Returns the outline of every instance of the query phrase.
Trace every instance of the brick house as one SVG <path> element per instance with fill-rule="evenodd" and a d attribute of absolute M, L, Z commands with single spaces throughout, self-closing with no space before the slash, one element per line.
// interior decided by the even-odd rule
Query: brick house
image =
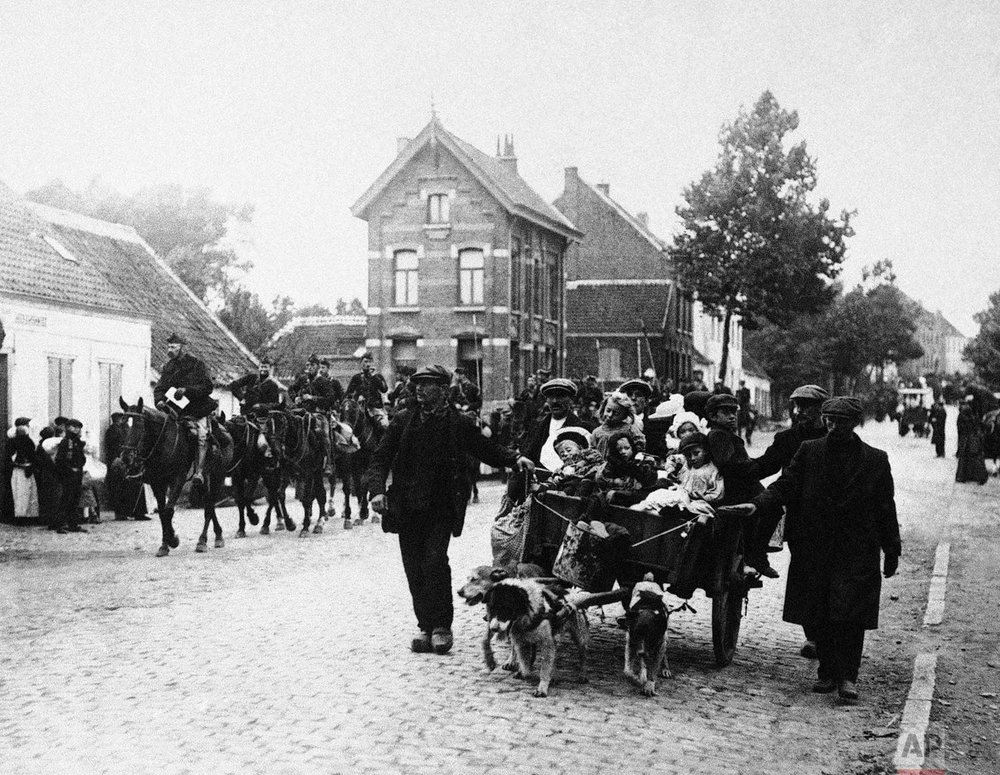
<path fill-rule="evenodd" d="M 660 377 L 672 379 L 674 386 L 691 378 L 693 362 L 699 357 L 692 345 L 693 305 L 690 295 L 679 289 L 665 243 L 650 231 L 645 214 L 632 215 L 610 195 L 609 184 L 590 185 L 581 179 L 576 166 L 565 169 L 564 190 L 554 205 L 586 235 L 582 241 L 570 245 L 567 254 L 567 373 L 572 376 L 597 375 L 608 390 L 652 367 Z"/>
<path fill-rule="evenodd" d="M 472 379 L 480 382 L 487 400 L 503 400 L 522 386 L 527 375 L 543 365 L 561 373 L 564 361 L 564 259 L 568 245 L 583 236 L 567 218 L 540 196 L 517 174 L 517 160 L 510 138 L 493 158 L 447 131 L 436 116 L 415 138 L 399 140 L 396 158 L 351 208 L 353 214 L 369 223 L 369 285 L 367 346 L 376 358 L 376 366 L 390 381 L 398 364 L 464 366 Z"/>

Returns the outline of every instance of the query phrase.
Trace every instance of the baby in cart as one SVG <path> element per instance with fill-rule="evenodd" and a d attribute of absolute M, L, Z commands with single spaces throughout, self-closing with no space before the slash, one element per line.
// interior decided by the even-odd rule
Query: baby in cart
<path fill-rule="evenodd" d="M 571 495 L 582 497 L 590 496 L 594 491 L 596 475 L 604 463 L 604 458 L 599 451 L 591 447 L 591 434 L 583 427 L 566 427 L 557 432 L 553 445 L 563 464 L 541 487 L 542 490 L 556 490 Z"/>

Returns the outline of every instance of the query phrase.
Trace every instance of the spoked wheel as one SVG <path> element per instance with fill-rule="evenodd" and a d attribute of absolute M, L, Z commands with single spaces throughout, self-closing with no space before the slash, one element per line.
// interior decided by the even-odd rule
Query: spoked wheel
<path fill-rule="evenodd" d="M 734 658 L 743 614 L 744 592 L 741 585 L 731 584 L 722 591 L 716 593 L 712 600 L 712 634 L 713 646 L 716 664 L 721 667 L 729 665 Z"/>

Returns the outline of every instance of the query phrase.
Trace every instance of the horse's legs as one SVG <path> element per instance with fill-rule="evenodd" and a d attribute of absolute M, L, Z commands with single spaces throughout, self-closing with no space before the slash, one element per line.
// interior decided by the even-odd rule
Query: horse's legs
<path fill-rule="evenodd" d="M 161 524 L 161 546 L 157 552 L 158 557 L 167 556 L 170 548 L 179 545 L 172 524 L 173 508 L 168 506 L 166 484 L 156 484 L 152 487 Z"/>
<path fill-rule="evenodd" d="M 208 491 L 209 499 L 206 503 L 206 525 L 210 517 L 213 528 L 215 537 L 214 548 L 222 548 L 224 543 L 222 527 L 218 519 L 216 509 L 216 504 L 219 495 L 217 482 L 213 482 L 213 487 Z"/>
<path fill-rule="evenodd" d="M 337 458 L 336 467 L 337 474 L 342 483 L 343 503 L 343 515 L 345 520 L 351 519 L 352 515 L 351 499 L 352 491 L 352 472 L 351 457 L 347 456 L 341 456 Z"/>
<path fill-rule="evenodd" d="M 238 529 L 236 535 L 237 538 L 246 538 L 246 527 L 245 514 L 247 503 L 245 491 L 245 480 L 241 471 L 237 470 L 232 473 L 232 490 L 238 513 Z"/>
<path fill-rule="evenodd" d="M 260 520 L 253 507 L 254 495 L 261 476 L 259 472 L 255 471 L 243 479 L 245 507 L 250 525 L 255 526 L 259 524 Z"/>

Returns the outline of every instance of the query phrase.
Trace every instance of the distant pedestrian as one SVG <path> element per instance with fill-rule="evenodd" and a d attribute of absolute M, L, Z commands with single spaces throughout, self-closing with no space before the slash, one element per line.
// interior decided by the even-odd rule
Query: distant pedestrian
<path fill-rule="evenodd" d="M 35 443 L 30 434 L 30 418 L 20 417 L 15 420 L 15 425 L 8 433 L 9 440 L 7 449 L 11 465 L 11 489 L 13 497 L 13 517 L 18 518 L 33 518 L 39 516 L 37 491 L 35 472 Z"/>
<path fill-rule="evenodd" d="M 946 426 L 947 416 L 943 397 L 939 397 L 930 410 L 930 414 L 929 419 L 932 432 L 931 441 L 934 446 L 937 457 L 941 458 L 945 456 L 946 432 Z"/>
<path fill-rule="evenodd" d="M 887 454 L 866 444 L 853 432 L 863 416 L 862 403 L 854 397 L 835 397 L 823 403 L 822 414 L 829 433 L 823 438 L 803 441 L 793 459 L 777 481 L 755 498 L 745 514 L 770 504 L 799 504 L 788 524 L 789 541 L 794 540 L 798 548 L 791 556 L 783 614 L 783 620 L 801 625 L 817 634 L 818 678 L 812 690 L 823 694 L 837 690 L 844 703 L 858 701 L 857 682 L 866 629 L 877 629 L 881 587 L 880 552 L 884 554 L 883 574 L 887 578 L 896 574 L 901 547 L 891 470 Z"/>
<path fill-rule="evenodd" d="M 962 483 L 973 481 L 983 486 L 989 478 L 985 463 L 985 439 L 980 415 L 976 411 L 977 402 L 972 394 L 966 396 L 961 405 L 957 422 L 958 440 L 956 482 Z"/>
<path fill-rule="evenodd" d="M 534 465 L 525 457 L 519 457 L 484 437 L 471 418 L 460 414 L 447 402 L 451 373 L 440 365 L 426 367 L 413 375 L 419 408 L 399 412 L 390 424 L 365 473 L 365 486 L 372 495 L 371 509 L 383 515 L 383 531 L 398 534 L 401 556 L 419 629 L 409 644 L 414 652 L 448 653 L 452 646 L 453 602 L 448 550 L 451 537 L 461 536 L 471 484 L 465 473 L 465 458 L 468 454 L 495 467 L 514 466 L 530 472 Z M 386 483 L 391 473 L 392 484 L 386 491 Z"/>
<path fill-rule="evenodd" d="M 79 525 L 79 502 L 81 493 L 84 468 L 86 461 L 83 441 L 80 437 L 83 423 L 75 419 L 69 419 L 66 424 L 66 435 L 60 439 L 55 451 L 54 464 L 56 477 L 59 485 L 59 499 L 57 515 L 58 524 L 57 533 L 78 532 L 86 533 L 88 531 Z"/>

